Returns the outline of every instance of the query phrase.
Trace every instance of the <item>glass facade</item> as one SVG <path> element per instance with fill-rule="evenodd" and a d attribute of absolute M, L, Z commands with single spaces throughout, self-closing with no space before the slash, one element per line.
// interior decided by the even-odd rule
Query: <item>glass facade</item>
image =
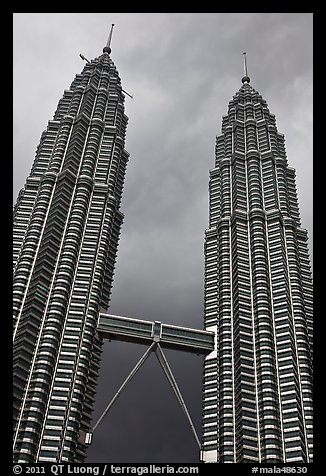
<path fill-rule="evenodd" d="M 278 132 L 274 115 L 270 113 L 265 100 L 251 87 L 249 78 L 244 77 L 242 86 L 230 102 L 227 115 L 223 116 L 221 134 L 217 136 L 215 168 L 210 171 L 209 190 L 209 225 L 205 237 L 205 329 L 216 332 L 217 349 L 205 358 L 203 397 L 203 444 L 201 458 L 207 462 L 312 462 L 312 283 L 307 244 L 307 231 L 301 228 L 295 180 L 295 171 L 288 166 L 283 135 Z"/>
<path fill-rule="evenodd" d="M 124 97 L 118 73 L 107 48 L 98 58 L 86 63 L 81 74 L 77 74 L 69 89 L 65 90 L 52 119 L 42 134 L 30 174 L 18 197 L 14 210 L 14 274 L 13 297 L 14 325 L 13 376 L 14 398 L 14 462 L 84 462 L 86 446 L 78 440 L 79 432 L 89 432 L 101 353 L 102 342 L 96 332 L 100 308 L 108 308 L 119 237 L 123 216 L 119 209 L 126 167 L 129 155 L 124 148 L 127 118 L 124 112 Z"/>

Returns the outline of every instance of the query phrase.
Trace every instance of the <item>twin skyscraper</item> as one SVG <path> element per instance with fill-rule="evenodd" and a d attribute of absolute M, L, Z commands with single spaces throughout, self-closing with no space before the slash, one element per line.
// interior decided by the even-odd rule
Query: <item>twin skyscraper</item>
<path fill-rule="evenodd" d="M 215 163 L 209 177 L 209 224 L 205 234 L 205 327 L 197 336 L 213 336 L 213 345 L 204 356 L 203 421 L 200 461 L 222 463 L 267 462 L 312 462 L 312 284 L 307 243 L 307 231 L 301 228 L 294 171 L 287 163 L 283 135 L 278 132 L 274 115 L 270 113 L 266 102 L 252 86 L 246 73 L 239 90 L 229 104 L 227 115 L 223 116 L 221 134 L 217 135 Z M 81 435 L 90 433 L 103 336 L 99 331 L 100 311 L 108 310 L 121 225 L 123 220 L 120 205 L 129 153 L 124 149 L 127 121 L 124 108 L 124 94 L 118 72 L 110 56 L 112 28 L 108 42 L 100 56 L 87 62 L 58 103 L 54 116 L 42 134 L 31 171 L 15 205 L 13 241 L 14 271 L 13 302 L 14 327 L 13 376 L 14 398 L 14 462 L 84 462 L 87 446 Z M 154 323 L 152 334 L 156 344 L 161 338 L 162 328 Z M 182 335 L 170 327 L 177 340 Z M 189 338 L 196 337 L 196 332 L 189 332 Z"/>

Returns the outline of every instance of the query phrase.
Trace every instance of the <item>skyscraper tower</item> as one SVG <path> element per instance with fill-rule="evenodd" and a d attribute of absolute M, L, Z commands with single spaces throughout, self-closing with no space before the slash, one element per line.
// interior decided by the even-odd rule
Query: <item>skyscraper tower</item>
<path fill-rule="evenodd" d="M 205 328 L 216 332 L 216 349 L 205 358 L 204 369 L 203 417 L 203 443 L 201 457 L 205 462 L 312 462 L 312 283 L 307 244 L 307 231 L 301 228 L 295 181 L 295 171 L 288 166 L 283 135 L 278 132 L 274 115 L 270 113 L 265 100 L 250 84 L 245 62 L 245 75 L 242 79 L 242 86 L 230 102 L 227 115 L 223 116 L 221 134 L 217 136 L 215 167 L 210 171 L 209 190 L 209 225 L 205 237 Z"/>
<path fill-rule="evenodd" d="M 84 462 L 85 446 L 78 435 L 89 430 L 100 359 L 102 342 L 96 332 L 100 308 L 108 308 L 120 230 L 123 218 L 120 207 L 125 171 L 129 155 L 124 148 L 127 118 L 124 112 L 124 96 L 118 72 L 110 56 L 112 27 L 107 44 L 103 49 L 103 54 L 91 61 L 81 56 L 86 62 L 81 74 L 77 74 L 69 89 L 64 91 L 53 118 L 42 135 L 30 174 L 18 197 L 14 212 L 14 304 L 14 366 L 13 375 L 14 397 L 14 462 L 63 461 Z"/>

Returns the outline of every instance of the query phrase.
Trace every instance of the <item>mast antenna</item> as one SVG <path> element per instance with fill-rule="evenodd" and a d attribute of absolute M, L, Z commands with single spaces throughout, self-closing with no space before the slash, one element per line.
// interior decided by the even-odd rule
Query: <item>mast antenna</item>
<path fill-rule="evenodd" d="M 247 68 L 246 53 L 246 52 L 243 53 L 244 57 L 244 75 L 247 76 L 248 76 Z"/>
<path fill-rule="evenodd" d="M 246 56 L 246 52 L 243 52 L 244 58 L 244 77 L 242 78 L 242 82 L 245 83 L 249 83 L 250 81 L 250 79 L 248 75 L 247 64 Z"/>
<path fill-rule="evenodd" d="M 103 49 L 103 53 L 107 52 L 109 54 L 111 53 L 111 49 L 110 45 L 111 43 L 112 35 L 114 24 L 112 24 L 111 27 L 110 31 L 106 45 Z"/>

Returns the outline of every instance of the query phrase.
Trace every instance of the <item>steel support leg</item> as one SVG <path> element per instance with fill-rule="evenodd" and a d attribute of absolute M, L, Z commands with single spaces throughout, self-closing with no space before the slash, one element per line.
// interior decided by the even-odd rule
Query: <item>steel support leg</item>
<path fill-rule="evenodd" d="M 92 430 L 93 433 L 103 419 L 104 417 L 117 399 L 127 384 L 133 377 L 141 367 L 146 360 L 150 354 L 151 352 L 156 350 L 157 343 L 155 342 L 154 341 L 129 374 L 116 393 L 110 402 L 107 406 L 102 414 L 94 426 Z"/>
<path fill-rule="evenodd" d="M 201 444 L 187 408 L 173 374 L 165 356 L 161 347 L 158 342 L 152 342 L 151 345 L 140 359 L 119 388 L 92 429 L 92 433 L 94 432 L 110 409 L 128 383 L 141 367 L 152 352 L 154 351 L 157 358 L 167 378 L 184 413 L 189 423 L 199 448 L 201 450 Z M 86 435 L 89 440 L 89 445 L 91 440 L 91 433 Z"/>
<path fill-rule="evenodd" d="M 173 374 L 161 347 L 158 343 L 157 345 L 157 349 L 155 349 L 155 353 L 162 368 L 172 388 L 181 407 L 186 416 L 200 450 L 201 448 L 201 444 L 187 408 Z"/>

